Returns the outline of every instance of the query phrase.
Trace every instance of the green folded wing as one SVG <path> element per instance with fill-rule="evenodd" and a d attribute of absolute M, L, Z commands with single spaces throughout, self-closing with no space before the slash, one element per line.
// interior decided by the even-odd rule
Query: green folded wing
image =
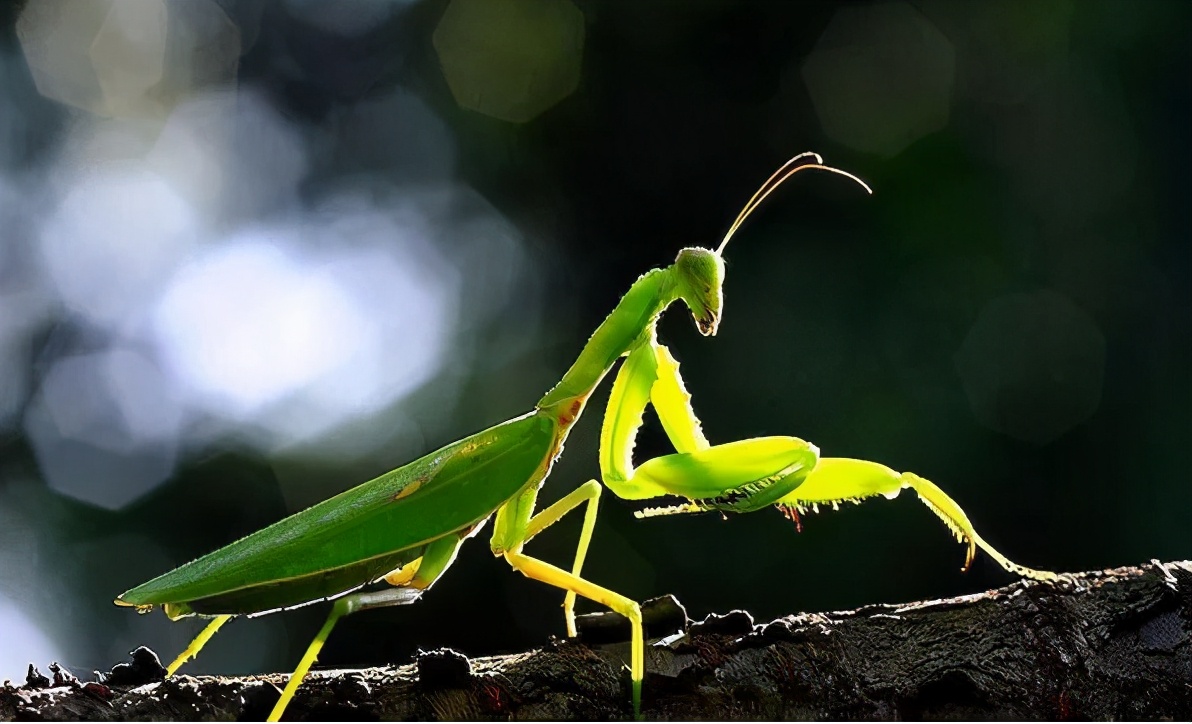
<path fill-rule="evenodd" d="M 436 539 L 468 529 L 483 520 L 529 483 L 536 483 L 545 472 L 556 434 L 554 421 L 542 413 L 532 413 L 488 429 L 450 445 L 276 523 L 122 594 L 116 603 L 134 606 L 194 602 L 215 597 L 230 601 L 225 612 L 196 606 L 195 611 L 249 613 L 334 595 L 382 576 L 412 557 L 399 555 Z"/>

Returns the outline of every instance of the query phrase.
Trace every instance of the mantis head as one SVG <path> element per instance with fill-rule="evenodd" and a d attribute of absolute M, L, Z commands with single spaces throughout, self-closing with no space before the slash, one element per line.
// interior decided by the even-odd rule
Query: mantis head
<path fill-rule="evenodd" d="M 674 265 L 677 275 L 680 296 L 690 309 L 699 332 L 705 336 L 715 335 L 717 330 L 722 310 L 722 289 L 724 274 L 724 262 L 720 254 L 704 248 L 693 247 L 681 249 Z"/>
<path fill-rule="evenodd" d="M 680 251 L 675 263 L 679 287 L 679 294 L 691 311 L 698 329 L 705 336 L 715 335 L 721 317 L 723 302 L 722 290 L 725 268 L 722 253 L 729 240 L 746 220 L 774 190 L 798 172 L 809 169 L 815 169 L 836 173 L 852 180 L 871 194 L 871 189 L 862 181 L 849 173 L 825 165 L 818 154 L 809 152 L 794 156 L 768 178 L 745 205 L 715 251 L 697 247 L 685 248 Z"/>

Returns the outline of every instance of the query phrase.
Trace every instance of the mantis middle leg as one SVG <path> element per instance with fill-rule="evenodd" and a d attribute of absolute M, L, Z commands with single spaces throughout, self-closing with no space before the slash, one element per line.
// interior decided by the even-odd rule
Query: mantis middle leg
<path fill-rule="evenodd" d="M 532 517 L 527 526 L 523 543 L 527 542 L 544 529 L 555 523 L 572 510 L 582 504 L 587 504 L 583 523 L 571 572 L 574 577 L 580 577 L 595 524 L 601 487 L 597 481 L 592 479 Z M 574 610 L 577 592 L 568 589 L 563 606 L 568 637 L 573 637 L 577 635 Z"/>
<path fill-rule="evenodd" d="M 629 620 L 631 628 L 631 657 L 630 668 L 632 687 L 632 698 L 635 717 L 640 717 L 642 683 L 644 676 L 644 638 L 642 616 L 639 604 L 629 598 L 574 575 L 538 559 L 516 552 L 505 552 L 505 557 L 512 567 L 528 577 L 565 590 L 601 604 L 624 616 Z"/>
<path fill-rule="evenodd" d="M 640 717 L 641 687 L 644 674 L 644 637 L 640 607 L 638 603 L 623 595 L 584 579 L 580 573 L 595 523 L 600 487 L 596 481 L 590 481 L 536 515 L 532 515 L 538 491 L 535 487 L 526 491 L 498 511 L 492 546 L 495 554 L 503 556 L 512 567 L 527 577 L 567 591 L 564 605 L 569 635 L 575 636 L 574 603 L 577 595 L 589 599 L 625 616 L 631 624 L 631 645 L 630 668 L 632 684 L 632 699 L 635 716 Z M 588 503 L 572 573 L 551 564 L 523 553 L 524 546 L 533 537 L 583 503 Z"/>
<path fill-rule="evenodd" d="M 800 487 L 778 501 L 779 507 L 796 514 L 825 505 L 837 506 L 842 502 L 857 502 L 880 495 L 889 498 L 896 497 L 903 489 L 910 488 L 935 515 L 940 518 L 959 541 L 967 545 L 964 571 L 971 563 L 978 547 L 1008 572 L 1036 580 L 1053 581 L 1061 579 L 1061 574 L 1029 568 L 1013 562 L 990 545 L 978 534 L 965 513 L 955 501 L 931 481 L 909 472 L 899 473 L 879 463 L 845 458 L 823 458 Z"/>

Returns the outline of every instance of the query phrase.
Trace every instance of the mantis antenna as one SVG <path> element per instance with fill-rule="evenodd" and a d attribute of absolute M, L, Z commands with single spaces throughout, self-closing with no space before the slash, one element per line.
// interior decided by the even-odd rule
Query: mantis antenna
<path fill-rule="evenodd" d="M 721 254 L 727 243 L 744 222 L 762 203 L 767 197 L 787 180 L 799 172 L 808 169 L 816 169 L 841 175 L 857 183 L 868 193 L 872 194 L 871 188 L 858 177 L 839 169 L 824 165 L 822 157 L 813 152 L 806 152 L 794 156 L 785 163 L 764 182 L 745 205 L 723 239 L 715 253 Z M 799 163 L 801 160 L 810 157 L 814 161 Z"/>

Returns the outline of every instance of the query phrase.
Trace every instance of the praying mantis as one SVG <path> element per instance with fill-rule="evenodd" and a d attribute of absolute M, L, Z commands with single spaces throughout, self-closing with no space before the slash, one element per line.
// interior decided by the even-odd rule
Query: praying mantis
<path fill-rule="evenodd" d="M 563 606 L 567 635 L 576 636 L 574 605 L 581 596 L 624 615 L 631 625 L 630 670 L 632 711 L 640 717 L 644 659 L 643 617 L 637 602 L 583 577 L 582 569 L 594 529 L 602 488 L 628 501 L 674 496 L 685 502 L 638 511 L 638 518 L 699 512 L 744 513 L 775 506 L 791 519 L 809 509 L 882 495 L 890 498 L 909 487 L 967 548 L 966 569 L 979 547 L 1012 574 L 1053 581 L 1058 575 L 1017 565 L 983 541 L 955 501 L 923 477 L 864 460 L 822 457 L 814 444 L 789 436 L 758 437 L 714 446 L 705 438 L 673 355 L 657 338 L 656 326 L 661 314 L 675 302 L 687 306 L 701 335 L 715 336 L 723 313 L 724 248 L 744 222 L 779 186 L 799 172 L 813 169 L 842 175 L 870 191 L 861 179 L 825 164 L 819 155 L 805 152 L 789 160 L 764 183 L 743 208 L 716 250 L 684 247 L 672 265 L 642 274 L 598 327 L 560 381 L 527 413 L 457 441 L 120 594 L 115 603 L 144 613 L 159 605 L 171 620 L 195 615 L 213 619 L 166 670 L 172 676 L 232 617 L 272 612 L 323 600 L 333 601 L 331 612 L 290 677 L 268 719 L 278 721 L 340 618 L 363 610 L 412 603 L 450 568 L 461 545 L 494 518 L 490 549 L 523 575 L 566 591 Z M 603 417 L 599 450 L 600 481 L 590 480 L 537 513 L 537 494 L 592 393 L 622 357 Z M 585 514 L 573 562 L 568 571 L 527 554 L 524 547 L 539 533 L 582 505 Z M 647 406 L 652 404 L 675 452 L 634 465 L 633 448 Z M 385 588 L 360 590 L 373 583 L 388 584 Z"/>

